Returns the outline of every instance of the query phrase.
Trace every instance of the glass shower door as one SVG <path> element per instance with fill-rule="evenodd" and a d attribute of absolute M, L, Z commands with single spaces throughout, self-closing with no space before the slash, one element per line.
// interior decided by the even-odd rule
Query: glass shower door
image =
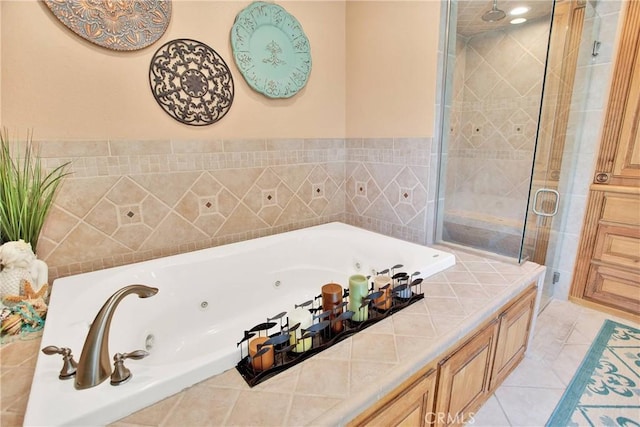
<path fill-rule="evenodd" d="M 574 96 L 574 83 L 578 80 L 587 81 L 590 68 L 580 63 L 580 58 L 590 57 L 591 53 L 596 53 L 594 45 L 599 22 L 592 2 L 561 2 L 556 5 L 550 47 L 537 147 L 532 175 L 532 184 L 523 237 L 520 261 L 529 260 L 551 268 L 560 243 L 558 235 L 562 225 L 564 196 L 571 185 L 575 166 L 571 160 L 579 137 L 579 127 L 575 124 L 581 120 L 581 113 L 584 109 L 580 102 L 580 96 Z M 553 286 L 556 279 L 551 270 L 545 278 L 541 308 L 553 294 Z"/>
<path fill-rule="evenodd" d="M 505 11 L 505 17 L 496 21 L 482 19 L 495 5 L 491 2 L 468 0 L 451 1 L 449 44 L 446 67 L 448 68 L 444 98 L 445 112 L 444 116 L 442 170 L 438 212 L 438 236 L 444 241 L 497 253 L 517 260 L 521 259 L 533 161 L 535 152 L 549 38 L 553 1 L 498 1 L 497 7 Z M 513 17 L 509 15 L 513 7 L 526 5 L 530 8 L 527 23 L 511 24 Z"/>

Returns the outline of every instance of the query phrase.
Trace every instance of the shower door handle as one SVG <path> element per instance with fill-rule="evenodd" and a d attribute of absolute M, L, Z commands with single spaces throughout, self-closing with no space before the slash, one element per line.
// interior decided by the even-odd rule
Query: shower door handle
<path fill-rule="evenodd" d="M 547 217 L 552 217 L 556 215 L 558 211 L 560 194 L 559 196 L 558 191 L 551 189 L 544 188 L 540 188 L 534 193 L 532 211 L 537 215 Z M 539 211 L 537 208 L 538 197 L 540 193 L 549 193 L 555 196 L 553 208 L 553 211 L 550 213 Z"/>

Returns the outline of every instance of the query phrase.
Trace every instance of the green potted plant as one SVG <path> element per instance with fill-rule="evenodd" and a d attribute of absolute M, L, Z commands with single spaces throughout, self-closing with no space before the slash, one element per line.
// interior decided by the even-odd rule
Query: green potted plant
<path fill-rule="evenodd" d="M 38 152 L 34 148 L 32 141 L 32 134 L 28 132 L 23 151 L 18 148 L 22 143 L 10 142 L 7 130 L 3 129 L 0 133 L 0 343 L 22 335 L 40 331 L 43 326 L 47 311 L 48 275 L 46 262 L 37 259 L 35 254 L 39 236 L 59 185 L 67 174 L 68 161 L 47 173 L 44 169 Z M 20 150 L 16 156 L 15 149 Z"/>
<path fill-rule="evenodd" d="M 32 249 L 36 253 L 38 239 L 46 217 L 49 211 L 58 188 L 64 177 L 69 174 L 67 170 L 69 162 L 63 164 L 47 173 L 44 169 L 38 152 L 34 149 L 32 141 L 32 134 L 28 132 L 23 152 L 16 156 L 14 152 L 18 145 L 17 143 L 12 144 L 9 140 L 7 129 L 0 132 L 0 243 L 5 242 L 23 240 L 31 245 Z"/>

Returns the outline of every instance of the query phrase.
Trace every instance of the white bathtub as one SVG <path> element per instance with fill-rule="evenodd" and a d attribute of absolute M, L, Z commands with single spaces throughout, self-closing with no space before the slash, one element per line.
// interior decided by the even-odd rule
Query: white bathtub
<path fill-rule="evenodd" d="M 78 361 L 90 324 L 106 299 L 117 290 L 129 284 L 140 283 L 160 288 L 154 297 L 142 299 L 134 295 L 127 296 L 116 309 L 110 329 L 109 355 L 148 348 L 150 355 L 142 360 L 127 360 L 125 364 L 133 373 L 131 380 L 120 386 L 111 386 L 108 380 L 90 389 L 75 390 L 73 380 L 59 381 L 58 376 L 62 363 L 61 356 L 39 354 L 25 417 L 25 426 L 58 425 L 100 425 L 115 421 L 200 381 L 234 367 L 241 357 L 236 345 L 245 330 L 283 311 L 293 310 L 295 303 L 301 303 L 318 295 L 323 284 L 334 281 L 347 286 L 349 276 L 356 273 L 366 274 L 402 263 L 406 272 L 421 271 L 420 277 L 427 277 L 453 265 L 455 261 L 452 254 L 395 239 L 340 223 L 331 223 L 305 229 L 135 264 L 58 279 L 54 284 L 41 346 L 69 347 Z"/>

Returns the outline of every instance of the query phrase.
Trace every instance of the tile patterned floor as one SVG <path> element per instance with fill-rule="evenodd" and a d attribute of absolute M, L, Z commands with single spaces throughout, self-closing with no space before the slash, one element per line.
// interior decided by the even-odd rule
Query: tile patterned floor
<path fill-rule="evenodd" d="M 553 411 L 600 329 L 604 320 L 608 318 L 632 326 L 638 327 L 637 323 L 573 304 L 566 301 L 552 300 L 539 316 L 531 348 L 523 361 L 496 391 L 475 415 L 468 427 L 504 427 L 508 426 L 525 427 L 543 426 Z"/>

